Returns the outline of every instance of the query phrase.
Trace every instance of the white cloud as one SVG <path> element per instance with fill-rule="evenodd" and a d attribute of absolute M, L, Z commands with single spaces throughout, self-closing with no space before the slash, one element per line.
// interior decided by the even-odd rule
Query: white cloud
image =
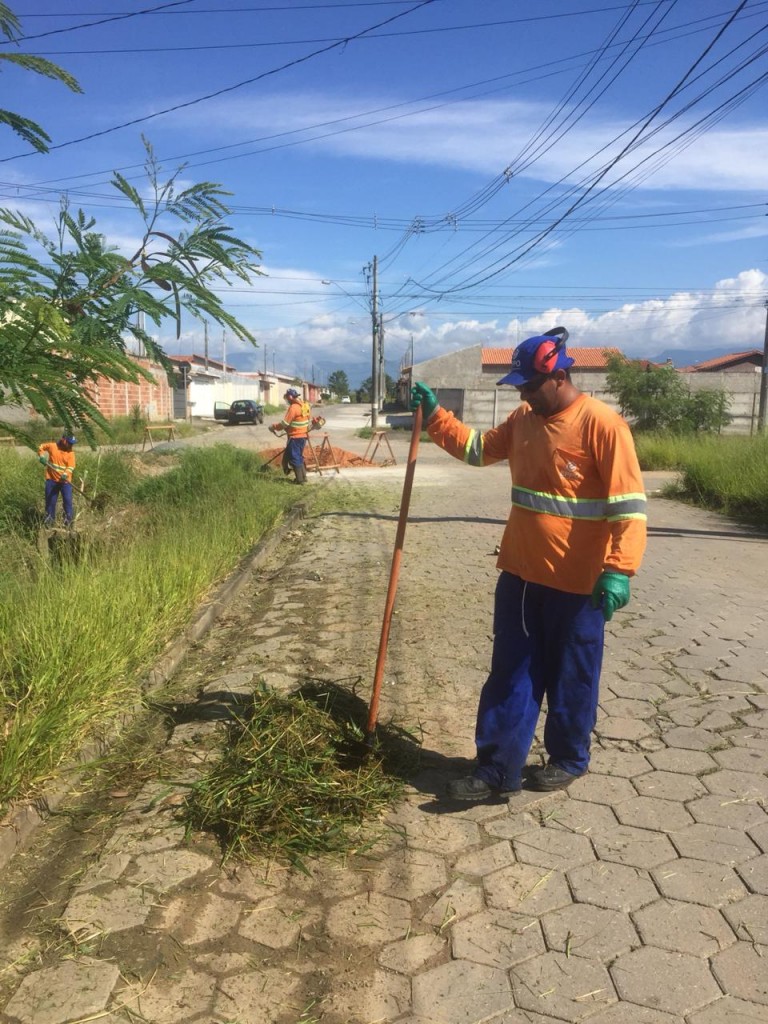
<path fill-rule="evenodd" d="M 378 109 L 393 104 L 393 99 L 357 96 L 354 102 L 330 94 L 278 93 L 266 98 L 214 103 L 195 113 L 209 132 L 218 129 L 231 140 L 233 132 L 253 141 L 256 148 L 313 139 L 308 145 L 337 155 L 465 169 L 492 176 L 501 172 L 518 156 L 552 111 L 549 105 L 510 99 L 468 100 L 411 114 L 407 107 L 362 117 L 358 111 Z M 764 167 L 768 161 L 768 129 L 763 123 L 735 128 L 719 127 L 708 132 L 650 176 L 640 187 L 715 190 L 760 190 L 764 188 Z M 523 177 L 551 183 L 575 174 L 574 180 L 580 179 L 614 157 L 631 138 L 630 117 L 622 122 L 614 116 L 598 121 L 595 114 L 583 120 L 553 146 L 545 146 L 533 165 L 521 173 Z M 685 127 L 677 122 L 628 156 L 610 173 L 613 180 L 667 142 L 671 142 Z M 640 174 L 655 165 L 652 160 L 640 167 Z"/>
<path fill-rule="evenodd" d="M 415 362 L 480 344 L 489 347 L 513 347 L 518 341 L 561 324 L 569 328 L 571 344 L 584 347 L 617 346 L 629 356 L 651 358 L 665 350 L 699 349 L 719 352 L 761 348 L 765 322 L 764 296 L 768 291 L 768 275 L 754 268 L 717 282 L 711 290 L 680 292 L 665 297 L 627 303 L 597 315 L 577 306 L 542 308 L 541 313 L 523 318 L 454 318 L 436 315 L 426 310 L 414 310 L 385 323 L 384 346 L 387 372 L 396 378 L 401 362 L 409 362 L 412 339 Z M 309 318 L 300 326 L 258 330 L 260 349 L 254 350 L 242 345 L 228 349 L 230 359 L 238 351 L 243 357 L 238 364 L 262 369 L 266 346 L 269 369 L 309 376 L 314 366 L 316 379 L 323 380 L 333 369 L 345 369 L 353 386 L 370 375 L 371 345 L 370 322 L 364 317 L 352 317 L 325 312 Z M 192 332 L 191 344 L 201 351 L 199 338 Z"/>

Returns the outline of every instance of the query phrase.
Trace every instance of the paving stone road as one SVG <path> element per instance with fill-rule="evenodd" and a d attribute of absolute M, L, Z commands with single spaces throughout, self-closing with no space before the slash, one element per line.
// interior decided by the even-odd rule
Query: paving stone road
<path fill-rule="evenodd" d="M 390 816 L 388 837 L 368 854 L 313 864 L 308 874 L 278 866 L 221 866 L 209 836 L 184 837 L 166 781 L 151 781 L 116 811 L 74 870 L 59 836 L 40 834 L 11 867 L 29 880 L 23 907 L 4 905 L 0 919 L 2 1024 L 69 1024 L 76 1021 L 226 1024 L 534 1024 L 756 1024 L 768 1020 L 768 635 L 766 624 L 767 539 L 723 518 L 659 497 L 651 498 L 649 548 L 629 606 L 610 623 L 591 773 L 562 794 L 523 793 L 507 802 L 457 808 L 441 800 L 445 780 L 467 769 L 462 759 L 471 758 L 474 706 L 488 663 L 495 548 L 507 510 L 509 479 L 505 468 L 474 471 L 423 445 L 417 470 L 381 711 L 423 732 L 423 766 Z M 343 488 L 363 480 L 374 496 L 376 510 L 309 517 L 250 579 L 236 604 L 190 655 L 180 673 L 190 693 L 248 695 L 257 679 L 284 690 L 309 677 L 355 686 L 367 702 L 378 641 L 405 459 L 401 443 L 396 468 L 331 475 L 327 486 Z M 178 723 L 167 740 L 186 765 L 177 782 L 194 777 L 218 723 Z"/>

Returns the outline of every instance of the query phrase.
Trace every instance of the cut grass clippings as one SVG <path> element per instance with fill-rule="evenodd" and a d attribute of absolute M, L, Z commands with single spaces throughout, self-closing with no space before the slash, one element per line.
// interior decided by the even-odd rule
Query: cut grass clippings
<path fill-rule="evenodd" d="M 225 857 L 251 858 L 260 855 L 285 860 L 303 868 L 303 859 L 323 854 L 352 852 L 368 844 L 361 829 L 365 823 L 377 819 L 402 791 L 402 780 L 388 772 L 378 750 L 365 756 L 362 732 L 351 718 L 343 716 L 329 694 L 302 692 L 285 697 L 263 687 L 256 693 L 253 713 L 230 727 L 229 741 L 220 760 L 192 789 L 186 805 L 187 827 L 211 832 L 220 840 Z"/>

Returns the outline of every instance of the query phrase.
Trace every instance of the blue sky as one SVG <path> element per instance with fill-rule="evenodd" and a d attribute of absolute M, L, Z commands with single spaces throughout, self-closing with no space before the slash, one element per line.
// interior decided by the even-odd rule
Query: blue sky
<path fill-rule="evenodd" d="M 616 345 L 633 357 L 692 351 L 712 353 L 763 347 L 768 291 L 768 2 L 729 0 L 336 0 L 192 0 L 162 3 L 151 0 L 26 0 L 10 5 L 22 21 L 21 51 L 47 56 L 74 74 L 84 91 L 78 96 L 54 82 L 6 69 L 3 105 L 42 122 L 53 139 L 49 155 L 34 155 L 6 129 L 1 136 L 0 204 L 23 210 L 45 227 L 61 192 L 98 218 L 100 229 L 127 252 L 138 230 L 112 195 L 107 181 L 115 167 L 140 184 L 144 134 L 169 173 L 185 162 L 184 181 L 215 180 L 232 192 L 233 228 L 262 251 L 264 275 L 249 290 L 230 290 L 224 301 L 256 333 L 261 347 L 247 351 L 219 333 L 209 337 L 209 351 L 247 368 L 271 368 L 324 380 L 332 370 L 345 369 L 353 386 L 371 372 L 371 266 L 376 256 L 387 371 L 394 376 L 412 348 L 417 361 L 474 344 L 502 346 L 563 323 L 576 346 Z M 203 350 L 203 326 L 190 320 L 180 338 L 160 336 L 169 354 Z"/>

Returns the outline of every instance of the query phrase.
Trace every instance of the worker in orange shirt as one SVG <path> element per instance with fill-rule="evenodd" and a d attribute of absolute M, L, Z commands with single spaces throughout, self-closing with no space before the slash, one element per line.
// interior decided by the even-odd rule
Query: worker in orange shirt
<path fill-rule="evenodd" d="M 72 498 L 72 478 L 76 463 L 73 448 L 77 439 L 71 434 L 65 434 L 56 442 L 50 442 L 39 445 L 38 459 L 46 467 L 45 482 L 45 526 L 53 526 L 56 518 L 58 495 L 62 497 L 65 525 L 69 527 L 74 523 L 74 514 Z"/>
<path fill-rule="evenodd" d="M 307 474 L 303 456 L 304 448 L 307 442 L 310 425 L 311 408 L 295 388 L 288 388 L 283 397 L 288 404 L 282 420 L 270 426 L 270 431 L 275 434 L 287 434 L 287 442 L 282 461 L 284 472 L 289 473 L 293 468 L 296 484 L 306 484 Z"/>
<path fill-rule="evenodd" d="M 512 505 L 499 550 L 491 670 L 480 694 L 475 733 L 477 765 L 472 775 L 448 782 L 450 799 L 476 802 L 517 793 L 522 785 L 541 792 L 565 788 L 588 770 L 591 734 L 596 721 L 605 623 L 630 600 L 630 580 L 640 565 L 646 542 L 646 502 L 643 483 L 631 433 L 625 421 L 607 405 L 579 391 L 571 381 L 566 328 L 558 328 L 522 342 L 513 353 L 511 371 L 497 383 L 515 387 L 523 401 L 502 424 L 484 432 L 473 430 L 440 406 L 434 393 L 422 382 L 412 388 L 411 408 L 422 407 L 424 424 L 432 440 L 454 457 L 477 467 L 507 460 L 512 478 Z M 547 704 L 544 733 L 547 764 L 525 767 L 544 697 Z"/>

